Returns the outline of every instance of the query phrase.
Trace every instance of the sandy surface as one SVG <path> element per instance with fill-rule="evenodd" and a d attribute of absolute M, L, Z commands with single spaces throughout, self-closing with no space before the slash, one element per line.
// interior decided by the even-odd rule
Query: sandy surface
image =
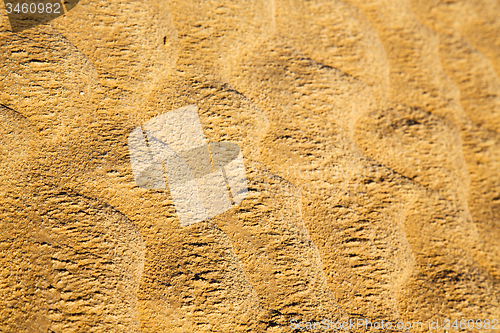
<path fill-rule="evenodd" d="M 293 332 L 290 320 L 307 321 L 363 319 L 397 322 L 454 319 L 500 319 L 500 2 L 496 0 L 395 0 L 297 1 L 293 0 L 221 1 L 84 1 L 65 15 L 23 31 L 13 32 L 1 3 L 0 42 L 0 332 Z M 196 105 L 205 136 L 210 142 L 229 141 L 240 145 L 250 189 L 242 203 L 211 219 L 181 228 L 169 190 L 144 189 L 135 184 L 127 146 L 129 134 L 138 126 L 159 115 L 190 105 Z"/>

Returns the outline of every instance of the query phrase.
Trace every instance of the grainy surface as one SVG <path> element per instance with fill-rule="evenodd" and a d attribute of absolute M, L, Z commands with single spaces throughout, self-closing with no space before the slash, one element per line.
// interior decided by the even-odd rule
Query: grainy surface
<path fill-rule="evenodd" d="M 500 2 L 492 0 L 358 0 L 130 1 L 85 1 L 48 24 L 13 33 L 1 3 L 0 42 L 0 332 L 290 332 L 289 319 L 309 321 L 354 319 L 424 321 L 434 318 L 500 318 Z M 169 191 L 141 189 L 134 183 L 126 142 L 130 131 L 153 117 L 190 104 L 197 105 L 204 133 L 211 142 L 231 141 L 242 147 L 249 187 L 248 197 L 238 206 L 210 220 L 181 228 Z"/>

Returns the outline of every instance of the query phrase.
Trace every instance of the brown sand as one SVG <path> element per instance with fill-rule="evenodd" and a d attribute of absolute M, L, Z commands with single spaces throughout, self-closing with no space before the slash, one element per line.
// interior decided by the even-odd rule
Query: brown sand
<path fill-rule="evenodd" d="M 430 319 L 500 319 L 500 2 L 496 0 L 389 0 L 303 1 L 289 0 L 225 1 L 84 1 L 64 16 L 22 32 L 12 33 L 3 5 L 0 26 L 0 297 L 0 332 L 291 332 L 290 320 L 308 321 L 358 319 L 426 322 Z M 212 142 L 231 141 L 242 147 L 250 193 L 240 205 L 208 221 L 181 228 L 169 191 L 141 189 L 134 183 L 126 138 L 135 127 L 156 116 L 190 104 L 197 105 L 205 136 Z"/>

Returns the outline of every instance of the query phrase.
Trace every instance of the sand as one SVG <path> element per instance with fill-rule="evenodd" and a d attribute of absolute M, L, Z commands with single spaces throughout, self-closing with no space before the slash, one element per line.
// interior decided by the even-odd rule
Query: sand
<path fill-rule="evenodd" d="M 429 320 L 500 319 L 500 1 L 490 0 L 396 0 L 296 1 L 292 0 L 222 1 L 83 1 L 65 15 L 21 31 L 14 31 L 1 3 L 0 32 L 0 332 L 292 332 L 298 322 L 359 320 L 424 323 L 424 332 Z M 128 146 L 129 133 L 151 119 L 189 105 L 195 105 L 207 142 L 229 141 L 240 146 L 249 190 L 244 200 L 225 212 L 202 222 L 181 226 L 170 190 L 142 188 L 135 183 Z"/>

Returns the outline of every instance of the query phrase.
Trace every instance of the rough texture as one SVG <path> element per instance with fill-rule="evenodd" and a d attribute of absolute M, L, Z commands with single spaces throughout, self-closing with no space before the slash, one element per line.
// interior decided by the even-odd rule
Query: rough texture
<path fill-rule="evenodd" d="M 309 321 L 354 319 L 424 321 L 434 318 L 500 318 L 500 1 L 490 0 L 354 0 L 130 1 L 83 1 L 63 17 L 21 32 L 12 32 L 3 5 L 0 28 L 0 332 L 290 332 L 289 319 Z M 157 115 L 195 103 L 207 138 L 212 142 L 231 141 L 242 147 L 250 194 L 240 205 L 210 220 L 180 228 L 169 191 L 143 189 L 135 185 L 126 143 L 130 131 Z"/>

